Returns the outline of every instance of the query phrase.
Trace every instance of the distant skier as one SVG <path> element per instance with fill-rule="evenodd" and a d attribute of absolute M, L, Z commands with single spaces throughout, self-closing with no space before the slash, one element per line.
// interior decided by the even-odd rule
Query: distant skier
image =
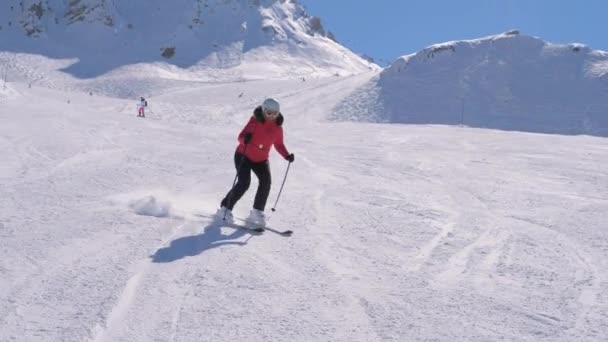
<path fill-rule="evenodd" d="M 216 215 L 221 218 L 225 217 L 226 221 L 233 223 L 232 210 L 235 205 L 249 188 L 251 179 L 251 170 L 255 174 L 259 182 L 253 206 L 247 221 L 261 227 L 266 226 L 266 218 L 264 211 L 271 187 L 271 175 L 268 158 L 271 146 L 274 146 L 278 153 L 290 163 L 294 161 L 294 153 L 290 154 L 284 144 L 282 126 L 284 118 L 280 111 L 280 105 L 276 99 L 268 98 L 259 106 L 254 109 L 253 115 L 238 136 L 239 144 L 235 152 L 234 159 L 238 180 L 234 186 L 221 201 L 221 206 Z"/>
<path fill-rule="evenodd" d="M 148 104 L 144 97 L 142 97 L 141 96 L 140 101 L 138 104 L 138 117 L 144 117 L 145 119 L 145 108 L 146 108 Z"/>

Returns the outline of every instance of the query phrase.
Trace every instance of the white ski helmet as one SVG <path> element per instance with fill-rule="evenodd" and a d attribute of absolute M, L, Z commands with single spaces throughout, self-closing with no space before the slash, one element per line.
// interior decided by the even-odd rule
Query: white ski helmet
<path fill-rule="evenodd" d="M 262 108 L 265 114 L 269 112 L 279 113 L 280 111 L 280 105 L 278 101 L 276 99 L 272 98 L 268 98 L 263 101 Z"/>

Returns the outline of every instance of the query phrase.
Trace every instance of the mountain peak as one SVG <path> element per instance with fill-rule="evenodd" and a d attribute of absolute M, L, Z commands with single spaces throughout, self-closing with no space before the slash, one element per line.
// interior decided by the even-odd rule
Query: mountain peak
<path fill-rule="evenodd" d="M 365 60 L 339 44 L 331 33 L 325 31 L 320 18 L 308 15 L 296 0 L 174 0 L 170 2 L 162 0 L 131 0 L 127 1 L 105 0 L 22 0 L 18 6 L 16 1 L 0 4 L 0 25 L 0 49 L 39 54 L 63 58 L 79 58 L 79 71 L 71 70 L 82 76 L 93 68 L 106 63 L 105 72 L 116 66 L 144 62 L 165 62 L 184 68 L 200 64 L 225 68 L 237 66 L 253 55 L 259 57 L 259 49 L 281 50 L 281 58 L 310 59 L 309 63 L 315 71 L 329 66 L 327 73 L 355 73 L 370 69 L 377 69 L 376 65 Z"/>
<path fill-rule="evenodd" d="M 242 24 L 261 14 L 262 31 L 285 37 L 285 27 L 280 22 L 285 19 L 295 20 L 299 25 L 292 30 L 302 30 L 312 36 L 316 34 L 327 36 L 319 18 L 308 16 L 296 0 L 175 0 L 168 4 L 164 1 L 156 0 L 147 1 L 141 0 L 131 0 L 127 3 L 113 0 L 21 0 L 19 4 L 5 3 L 0 7 L 5 14 L 3 19 L 7 24 L 6 29 L 20 31 L 32 38 L 40 38 L 49 35 L 53 35 L 57 28 L 97 24 L 110 33 L 116 34 L 124 30 L 130 30 L 147 32 L 152 28 L 167 27 L 169 23 L 176 27 L 183 25 L 194 31 L 212 29 L 214 24 L 220 24 L 217 18 L 221 18 L 222 29 L 247 31 L 248 27 Z"/>
<path fill-rule="evenodd" d="M 583 44 L 578 43 L 564 44 L 555 44 L 549 43 L 538 37 L 523 35 L 517 30 L 512 30 L 507 32 L 476 39 L 467 40 L 451 41 L 432 45 L 413 54 L 402 56 L 392 63 L 383 73 L 387 76 L 397 74 L 407 68 L 414 68 L 431 63 L 446 63 L 448 59 L 455 63 L 466 64 L 473 61 L 479 62 L 496 60 L 505 63 L 513 61 L 539 58 L 543 59 L 552 56 L 561 56 L 565 58 L 570 56 L 582 58 L 593 55 L 601 56 L 604 51 L 595 51 Z"/>

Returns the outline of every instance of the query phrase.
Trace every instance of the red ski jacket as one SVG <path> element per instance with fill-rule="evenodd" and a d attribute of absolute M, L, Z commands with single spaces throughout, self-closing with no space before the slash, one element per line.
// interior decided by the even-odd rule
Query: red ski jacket
<path fill-rule="evenodd" d="M 262 162 L 268 160 L 270 149 L 274 144 L 275 149 L 287 160 L 289 153 L 283 142 L 283 135 L 282 124 L 284 119 L 281 113 L 276 120 L 267 120 L 264 116 L 261 107 L 257 107 L 254 111 L 254 114 L 238 136 L 239 144 L 236 151 L 245 155 L 251 162 Z M 252 133 L 252 138 L 245 150 L 244 137 L 246 133 Z"/>

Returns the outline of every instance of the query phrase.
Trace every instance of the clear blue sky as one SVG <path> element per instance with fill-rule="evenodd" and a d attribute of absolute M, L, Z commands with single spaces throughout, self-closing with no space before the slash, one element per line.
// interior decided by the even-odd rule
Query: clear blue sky
<path fill-rule="evenodd" d="M 432 44 L 446 41 L 477 38 L 516 29 L 526 35 L 537 36 L 551 43 L 583 43 L 595 49 L 608 51 L 608 0 L 408 0 L 298 0 L 306 7 L 308 15 L 319 16 L 326 30 L 331 31 L 342 44 L 359 53 L 364 53 L 374 58 L 378 64 L 385 65 L 400 56 L 413 53 Z"/>

